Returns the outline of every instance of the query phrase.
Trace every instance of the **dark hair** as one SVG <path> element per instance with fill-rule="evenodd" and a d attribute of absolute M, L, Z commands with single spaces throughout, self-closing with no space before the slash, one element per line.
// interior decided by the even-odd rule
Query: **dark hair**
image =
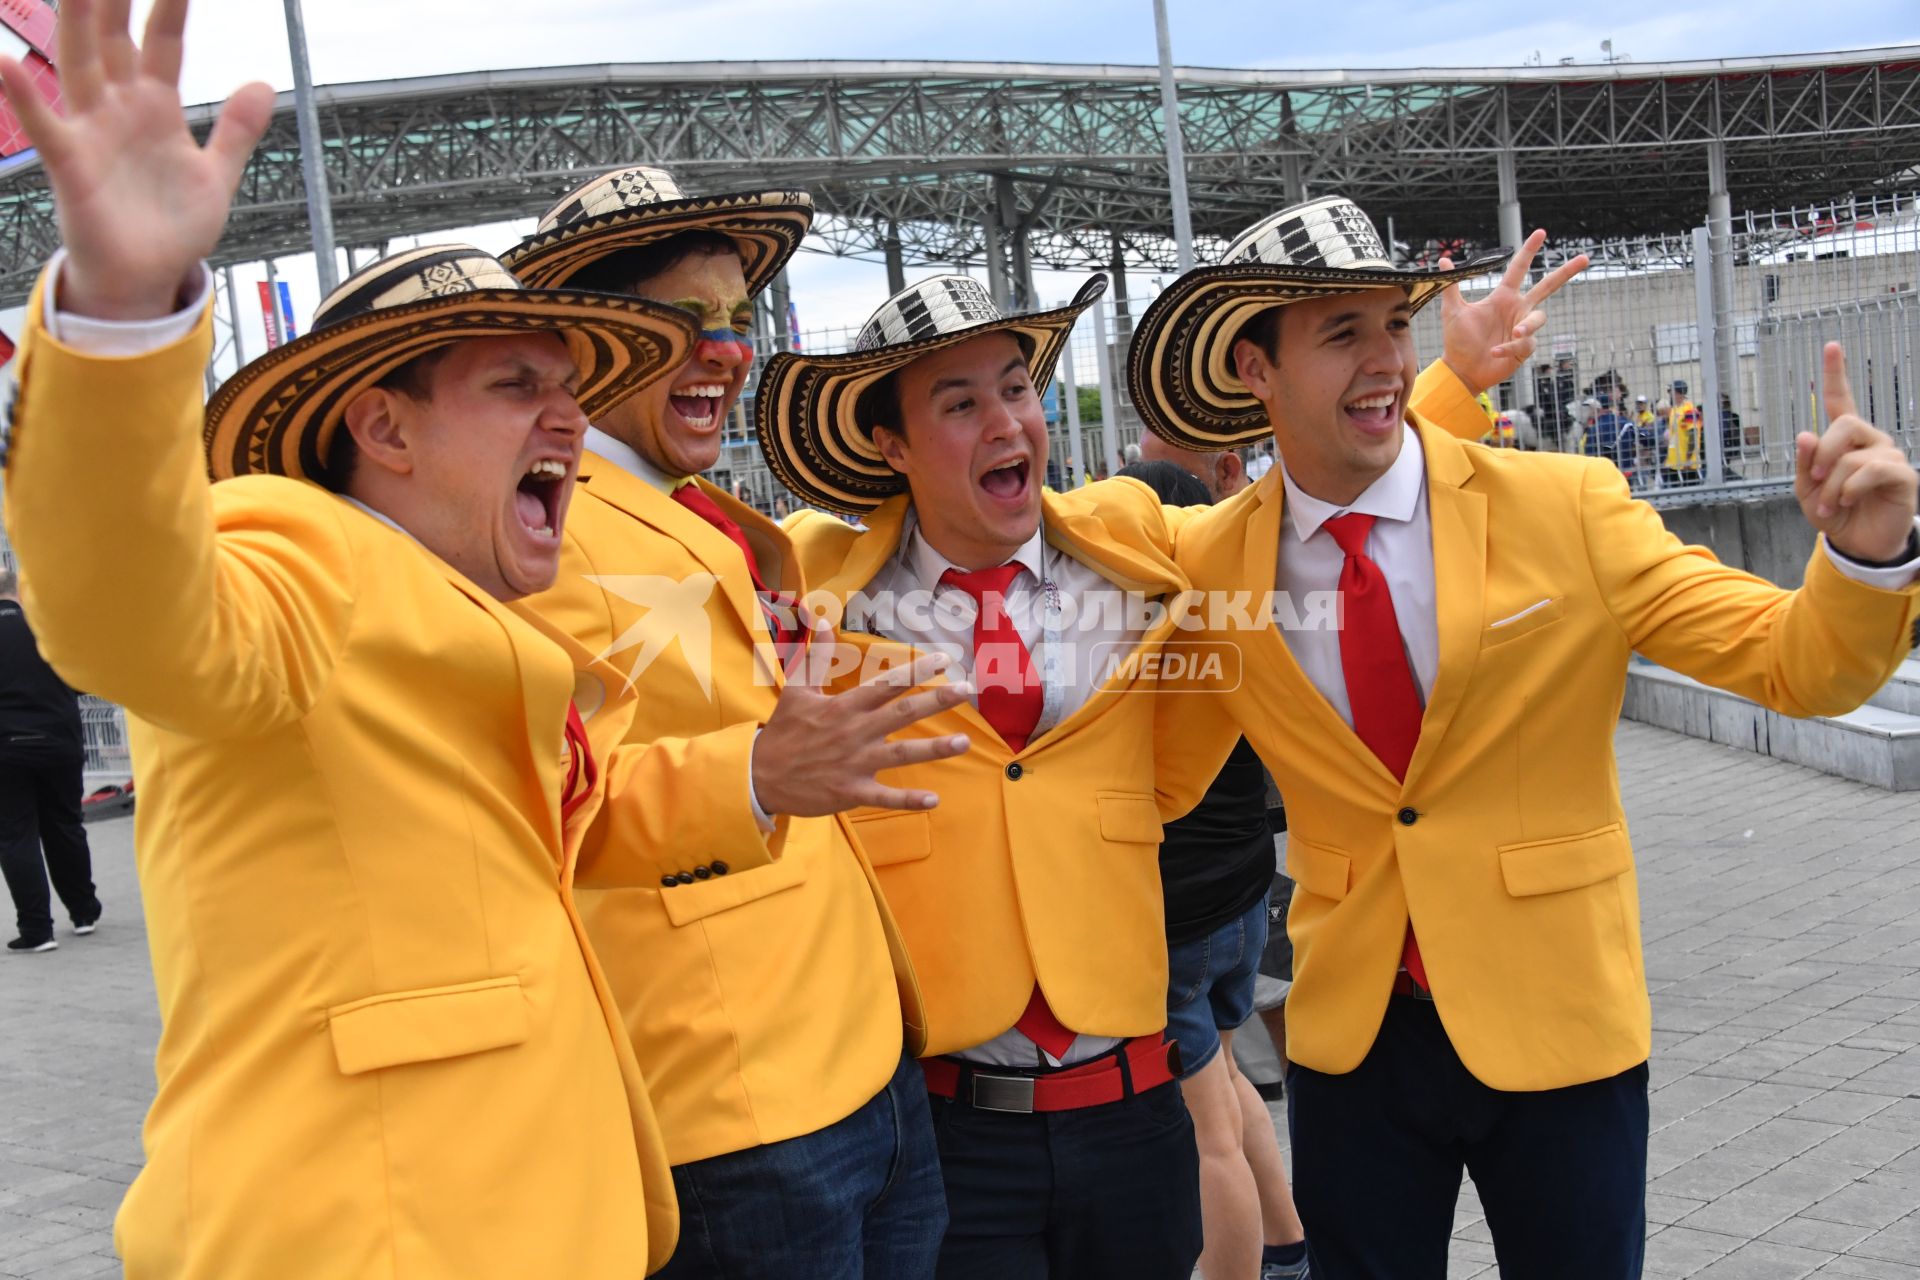
<path fill-rule="evenodd" d="M 709 257 L 724 253 L 739 256 L 739 246 L 732 238 L 711 230 L 690 230 L 638 248 L 619 251 L 591 263 L 553 287 L 612 293 L 632 294 L 648 281 L 671 270 L 694 255 Z"/>
<path fill-rule="evenodd" d="M 1205 484 L 1191 473 L 1174 463 L 1166 460 L 1151 460 L 1131 463 L 1122 468 L 1117 475 L 1133 478 L 1145 484 L 1157 494 L 1164 505 L 1177 506 L 1198 506 L 1211 505 L 1212 497 Z"/>
<path fill-rule="evenodd" d="M 1274 306 L 1260 312 L 1237 331 L 1232 341 L 1236 343 L 1242 339 L 1252 342 L 1267 358 L 1270 363 L 1278 364 L 1281 314 L 1284 308 L 1280 306 Z M 1229 346 L 1229 365 L 1238 375 L 1237 362 L 1231 359 L 1232 342 Z"/>
<path fill-rule="evenodd" d="M 899 433 L 904 433 L 904 415 L 901 402 L 898 373 L 896 369 L 861 392 L 855 404 L 855 421 L 871 440 L 875 427 L 885 426 Z"/>
<path fill-rule="evenodd" d="M 418 403 L 430 403 L 432 396 L 432 372 L 453 349 L 450 344 L 432 349 L 407 361 L 375 382 L 370 389 L 381 389 L 401 394 Z M 321 470 L 311 478 L 330 492 L 342 494 L 346 492 L 357 465 L 360 450 L 344 417 L 336 425 L 326 448 Z"/>

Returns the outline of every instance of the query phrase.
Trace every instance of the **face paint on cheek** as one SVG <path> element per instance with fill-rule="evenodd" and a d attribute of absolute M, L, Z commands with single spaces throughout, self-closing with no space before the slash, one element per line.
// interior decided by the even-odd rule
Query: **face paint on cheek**
<path fill-rule="evenodd" d="M 694 351 L 694 359 L 702 361 L 724 360 L 730 357 L 743 364 L 750 364 L 754 355 L 752 343 L 731 328 L 702 330 L 697 336 Z"/>

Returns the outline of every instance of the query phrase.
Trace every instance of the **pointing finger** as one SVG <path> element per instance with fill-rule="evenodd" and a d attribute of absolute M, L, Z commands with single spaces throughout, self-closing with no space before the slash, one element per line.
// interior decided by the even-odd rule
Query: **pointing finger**
<path fill-rule="evenodd" d="M 1828 342 L 1823 349 L 1823 397 L 1828 423 L 1832 424 L 1844 416 L 1857 416 L 1858 412 L 1848 376 L 1843 348 L 1839 342 Z"/>

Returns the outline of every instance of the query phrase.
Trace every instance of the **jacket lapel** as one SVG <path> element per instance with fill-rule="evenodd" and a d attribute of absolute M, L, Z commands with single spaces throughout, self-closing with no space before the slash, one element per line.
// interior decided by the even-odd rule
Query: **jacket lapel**
<path fill-rule="evenodd" d="M 590 452 L 581 461 L 581 480 L 590 494 L 679 543 L 717 580 L 717 585 L 746 634 L 757 640 L 755 624 L 761 616 L 750 576 L 746 574 L 739 548 L 724 534 L 667 495 L 610 462 Z"/>
<path fill-rule="evenodd" d="M 1254 635 L 1255 654 L 1243 654 L 1243 659 L 1258 655 L 1260 662 L 1247 662 L 1249 679 L 1276 678 L 1286 690 L 1285 705 L 1303 709 L 1316 719 L 1321 733 L 1342 744 L 1387 784 L 1397 789 L 1400 783 L 1303 672 L 1275 622 L 1270 618 Z M 1244 545 L 1240 549 L 1241 562 L 1250 568 L 1251 588 L 1258 596 L 1277 589 L 1277 564 L 1280 539 L 1293 535 L 1284 518 L 1284 491 L 1281 468 L 1275 464 L 1258 483 L 1255 503 L 1248 514 Z"/>
<path fill-rule="evenodd" d="M 1485 495 L 1470 488 L 1473 470 L 1469 454 L 1452 435 L 1414 416 L 1426 457 L 1435 577 L 1439 659 L 1436 677 L 1423 717 L 1419 741 L 1408 769 L 1407 784 L 1411 786 L 1437 751 L 1464 696 L 1479 655 L 1484 606 L 1487 560 L 1487 503 Z"/>

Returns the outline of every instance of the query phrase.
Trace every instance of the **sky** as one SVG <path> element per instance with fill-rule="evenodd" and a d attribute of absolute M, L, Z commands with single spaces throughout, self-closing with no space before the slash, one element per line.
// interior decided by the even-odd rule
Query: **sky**
<path fill-rule="evenodd" d="M 915 59 L 1150 64 L 1157 59 L 1152 0 L 971 0 L 962 7 L 881 0 L 549 0 L 306 0 L 304 13 L 314 79 L 321 84 L 501 68 L 629 62 L 806 59 Z M 1920 43 L 1920 4 L 1913 0 L 1851 0 L 1843 5 L 1815 6 L 1797 0 L 1612 0 L 1604 24 L 1581 20 L 1592 8 L 1501 0 L 1356 0 L 1310 5 L 1297 0 L 1168 0 L 1174 61 L 1184 65 L 1286 68 L 1520 65 L 1533 60 L 1599 62 L 1603 39 L 1632 61 L 1738 57 Z M 275 0 L 197 0 L 190 13 L 183 93 L 189 102 L 218 100 L 249 78 L 291 88 L 283 5 Z M 802 327 L 857 325 L 886 294 L 882 267 L 802 253 L 791 271 Z M 302 318 L 317 300 L 310 259 L 282 261 Z M 472 230 L 482 248 L 502 250 L 529 224 Z M 1048 272 L 1037 283 L 1044 298 L 1070 293 L 1073 278 Z M 151 0 L 135 0 L 136 20 L 143 19 Z M 251 355 L 261 350 L 257 332 L 249 335 Z"/>

